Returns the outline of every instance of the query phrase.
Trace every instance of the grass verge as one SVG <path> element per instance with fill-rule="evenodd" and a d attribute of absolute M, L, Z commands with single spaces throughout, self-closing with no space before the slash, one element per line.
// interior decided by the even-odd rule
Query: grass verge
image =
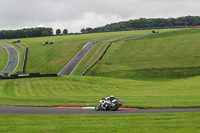
<path fill-rule="evenodd" d="M 120 133 L 129 132 L 142 133 L 140 132 L 167 133 L 196 133 L 200 133 L 200 125 L 199 127 L 200 120 L 200 116 L 199 118 L 200 112 L 196 113 L 178 113 L 156 114 L 136 114 L 114 115 L 64 115 L 48 116 L 41 115 L 37 116 L 31 115 L 0 115 L 0 126 L 1 132 L 12 133 L 17 133 L 26 132 L 33 133 L 37 132 L 52 133 L 62 133 L 66 132 L 85 133 L 101 133 L 106 131 Z"/>
<path fill-rule="evenodd" d="M 7 51 L 4 47 L 0 46 L 0 73 L 4 70 L 8 62 L 9 55 Z"/>

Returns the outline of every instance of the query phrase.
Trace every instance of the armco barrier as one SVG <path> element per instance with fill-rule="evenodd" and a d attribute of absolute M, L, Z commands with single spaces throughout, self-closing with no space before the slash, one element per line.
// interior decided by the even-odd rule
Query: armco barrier
<path fill-rule="evenodd" d="M 28 49 L 26 46 L 25 52 L 23 64 L 22 69 L 22 74 L 26 73 L 25 72 L 25 68 L 27 59 L 27 55 Z"/>
<path fill-rule="evenodd" d="M 39 73 L 30 73 L 29 76 L 39 76 L 41 74 Z"/>
<path fill-rule="evenodd" d="M 57 77 L 57 74 L 45 74 L 33 73 L 29 73 L 31 74 L 18 75 L 14 74 L 16 75 L 11 75 L 10 77 L 6 77 L 0 76 L 0 79 L 14 79 L 23 78 L 27 78 L 40 77 Z"/>
<path fill-rule="evenodd" d="M 136 36 L 127 37 L 118 39 L 109 43 L 109 44 L 104 51 L 100 57 L 92 64 L 80 75 L 83 76 L 84 76 L 87 71 L 91 68 L 100 60 L 101 60 L 107 51 L 109 47 L 110 47 L 113 42 L 117 42 L 123 40 L 125 40 L 133 38 L 142 37 L 151 35 L 152 33 L 149 34 Z"/>
<path fill-rule="evenodd" d="M 12 75 L 9 77 L 14 78 L 18 78 L 20 76 L 18 75 L 14 74 L 16 75 Z"/>

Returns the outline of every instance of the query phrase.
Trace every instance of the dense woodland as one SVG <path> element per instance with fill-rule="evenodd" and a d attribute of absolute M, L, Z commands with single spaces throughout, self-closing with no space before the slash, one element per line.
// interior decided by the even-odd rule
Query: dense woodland
<path fill-rule="evenodd" d="M 53 29 L 51 28 L 47 28 L 40 27 L 36 28 L 30 28 L 18 30 L 4 30 L 0 31 L 0 39 L 4 39 L 19 38 L 34 37 L 50 36 L 53 35 Z"/>
<path fill-rule="evenodd" d="M 116 23 L 108 24 L 105 26 L 92 29 L 92 28 L 81 29 L 81 33 L 90 33 L 103 32 L 120 31 L 137 30 L 150 29 L 167 28 L 178 28 L 191 27 L 195 26 L 200 25 L 200 17 L 198 16 L 184 16 L 186 17 L 172 18 L 166 18 L 168 19 L 162 18 L 143 18 L 132 20 Z"/>

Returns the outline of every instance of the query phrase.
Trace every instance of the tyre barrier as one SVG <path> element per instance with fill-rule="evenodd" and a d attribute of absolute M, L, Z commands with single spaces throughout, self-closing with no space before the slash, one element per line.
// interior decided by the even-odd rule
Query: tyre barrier
<path fill-rule="evenodd" d="M 99 60 L 101 60 L 111 45 L 112 43 L 117 42 L 124 40 L 127 40 L 128 39 L 142 37 L 152 35 L 152 33 L 143 35 L 136 36 L 126 37 L 118 39 L 109 43 L 109 44 L 104 51 L 100 57 L 92 64 L 80 75 L 83 76 L 84 76 L 86 72 L 90 69 L 97 63 L 98 63 Z"/>

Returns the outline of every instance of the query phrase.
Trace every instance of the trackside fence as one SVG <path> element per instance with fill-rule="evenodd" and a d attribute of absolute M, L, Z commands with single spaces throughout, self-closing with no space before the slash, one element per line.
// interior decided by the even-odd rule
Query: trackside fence
<path fill-rule="evenodd" d="M 136 36 L 127 37 L 118 39 L 109 43 L 109 44 L 104 51 L 100 57 L 92 64 L 80 75 L 83 76 L 84 76 L 89 69 L 90 69 L 97 63 L 101 60 L 111 45 L 112 43 L 117 42 L 124 40 L 129 40 L 127 39 L 142 37 L 151 35 L 153 33 L 149 33 L 151 34 L 148 34 Z"/>

